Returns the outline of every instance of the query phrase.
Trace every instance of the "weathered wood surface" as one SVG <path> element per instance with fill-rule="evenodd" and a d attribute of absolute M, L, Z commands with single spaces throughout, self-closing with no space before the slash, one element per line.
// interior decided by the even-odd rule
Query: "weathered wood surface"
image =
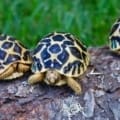
<path fill-rule="evenodd" d="M 89 51 L 91 55 L 91 62 L 89 67 L 86 73 L 79 78 L 80 82 L 82 85 L 83 91 L 81 95 L 79 96 L 75 95 L 73 91 L 68 87 L 67 86 L 59 87 L 52 87 L 48 86 L 45 84 L 37 84 L 32 86 L 28 85 L 27 80 L 30 73 L 28 73 L 24 76 L 23 77 L 16 80 L 7 82 L 3 81 L 0 82 L 0 120 L 120 120 L 120 58 L 119 56 L 117 57 L 110 53 L 108 48 L 91 48 Z"/>

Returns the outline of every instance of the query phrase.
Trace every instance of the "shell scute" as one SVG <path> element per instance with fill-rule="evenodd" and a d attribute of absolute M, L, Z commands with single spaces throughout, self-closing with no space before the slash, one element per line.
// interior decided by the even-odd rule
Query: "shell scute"
<path fill-rule="evenodd" d="M 60 46 L 58 44 L 54 44 L 49 47 L 49 51 L 52 53 L 50 54 L 54 53 L 52 54 L 56 53 L 59 53 L 61 50 Z"/>
<path fill-rule="evenodd" d="M 40 55 L 42 59 L 43 62 L 50 58 L 50 55 L 46 48 L 41 52 L 41 54 Z"/>
<path fill-rule="evenodd" d="M 114 24 L 111 30 L 110 35 L 112 35 L 116 30 L 119 26 L 119 24 Z"/>
<path fill-rule="evenodd" d="M 32 67 L 31 67 L 33 71 L 33 72 L 40 71 L 42 68 L 42 64 L 40 64 L 40 62 L 38 58 L 34 57 L 33 56 L 33 60 L 34 64 L 32 64 Z M 37 66 L 37 67 L 36 68 L 36 66 Z"/>
<path fill-rule="evenodd" d="M 61 54 L 59 54 L 57 58 L 58 58 L 61 63 L 63 64 L 68 60 L 69 56 L 69 55 L 66 50 L 63 50 Z"/>
<path fill-rule="evenodd" d="M 23 55 L 22 59 L 26 61 L 30 61 L 30 55 L 29 51 L 25 51 L 23 54 Z"/>
<path fill-rule="evenodd" d="M 82 57 L 81 53 L 78 48 L 74 47 L 70 47 L 70 50 L 71 52 L 76 58 L 81 59 L 82 59 Z"/>
<path fill-rule="evenodd" d="M 11 48 L 13 44 L 12 42 L 6 42 L 2 44 L 2 48 L 7 49 Z"/>
<path fill-rule="evenodd" d="M 75 44 L 71 41 L 65 40 L 63 43 L 63 45 L 68 46 L 68 45 L 71 46 Z"/>
<path fill-rule="evenodd" d="M 8 40 L 13 41 L 17 40 L 14 38 L 15 37 L 9 36 Z M 7 36 L 6 35 L 6 37 L 7 37 Z"/>
<path fill-rule="evenodd" d="M 19 54 L 23 53 L 22 52 L 22 49 L 16 42 L 14 46 L 14 51 L 18 53 Z"/>
<path fill-rule="evenodd" d="M 5 58 L 7 53 L 3 50 L 0 49 L 0 60 L 2 60 L 2 62 Z"/>
<path fill-rule="evenodd" d="M 80 75 L 80 67 L 83 67 L 81 65 L 83 64 L 79 61 L 75 61 L 71 63 L 70 63 L 66 66 L 64 68 L 64 73 L 69 73 L 71 71 L 72 74 L 75 74 L 76 69 L 77 71 Z"/>
<path fill-rule="evenodd" d="M 11 54 L 7 57 L 7 60 L 3 63 L 5 64 L 9 64 L 15 61 L 16 61 L 20 60 L 20 56 Z"/>
<path fill-rule="evenodd" d="M 70 33 L 66 33 L 68 34 L 65 34 L 65 38 L 66 36 L 67 40 L 72 40 L 70 41 L 74 42 L 74 39 L 73 39 L 71 34 Z"/>
<path fill-rule="evenodd" d="M 53 63 L 52 69 L 53 68 L 58 70 L 61 69 L 62 65 L 60 62 L 57 62 L 59 61 L 55 59 Z"/>
<path fill-rule="evenodd" d="M 62 35 L 56 35 L 51 38 L 55 41 L 61 41 L 65 39 Z"/>
<path fill-rule="evenodd" d="M 52 68 L 53 66 L 52 61 L 50 59 L 44 62 L 44 63 L 46 70 L 48 68 Z"/>
<path fill-rule="evenodd" d="M 51 42 L 52 41 L 48 38 L 45 39 L 40 42 L 46 43 L 47 43 L 47 44 Z"/>
<path fill-rule="evenodd" d="M 78 40 L 76 40 L 76 42 L 81 49 L 83 51 L 87 51 L 87 48 Z"/>

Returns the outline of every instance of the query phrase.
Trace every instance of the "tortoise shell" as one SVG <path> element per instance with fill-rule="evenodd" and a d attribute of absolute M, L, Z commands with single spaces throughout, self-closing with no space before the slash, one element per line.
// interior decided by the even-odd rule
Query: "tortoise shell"
<path fill-rule="evenodd" d="M 30 58 L 29 55 L 29 51 L 20 43 L 14 38 L 12 36 L 4 35 L 6 34 L 1 34 L 0 37 L 0 74 L 1 74 L 9 67 L 11 66 L 9 65 L 16 63 L 16 62 L 26 64 L 31 64 Z"/>
<path fill-rule="evenodd" d="M 120 17 L 113 25 L 109 36 L 110 42 L 110 48 L 114 51 L 120 50 Z"/>
<path fill-rule="evenodd" d="M 38 44 L 36 48 L 34 49 L 32 54 L 33 60 L 32 69 L 33 73 L 40 72 L 44 72 L 50 69 L 53 69 L 66 76 L 73 77 L 77 77 L 81 75 L 86 69 L 89 62 L 89 59 L 86 47 L 77 39 L 71 34 L 69 33 L 65 33 L 56 32 L 49 34 L 42 39 Z"/>

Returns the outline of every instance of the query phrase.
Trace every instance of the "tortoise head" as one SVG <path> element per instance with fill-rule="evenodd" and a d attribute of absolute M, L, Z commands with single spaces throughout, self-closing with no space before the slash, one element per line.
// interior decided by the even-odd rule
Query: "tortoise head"
<path fill-rule="evenodd" d="M 44 81 L 48 84 L 51 85 L 55 85 L 61 78 L 61 76 L 57 71 L 53 70 L 49 70 L 46 72 L 46 76 Z"/>
<path fill-rule="evenodd" d="M 65 77 L 60 74 L 55 70 L 50 69 L 50 70 L 47 71 L 45 77 L 44 82 L 45 80 L 45 83 L 49 84 L 47 85 L 52 85 L 59 86 L 64 85 L 66 83 L 64 79 L 63 78 Z"/>

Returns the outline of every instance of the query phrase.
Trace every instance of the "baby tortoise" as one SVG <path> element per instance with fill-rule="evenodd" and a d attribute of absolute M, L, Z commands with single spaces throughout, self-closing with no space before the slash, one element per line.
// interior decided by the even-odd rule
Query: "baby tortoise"
<path fill-rule="evenodd" d="M 110 42 L 110 46 L 111 50 L 119 54 L 120 54 L 120 17 L 113 25 L 109 36 Z"/>
<path fill-rule="evenodd" d="M 89 63 L 89 56 L 87 52 L 87 50 L 83 44 L 71 34 L 69 33 L 54 32 L 54 33 L 49 34 L 40 41 L 35 49 L 33 50 L 32 55 L 33 63 L 31 69 L 34 74 L 30 76 L 28 81 L 31 85 L 32 84 L 43 81 L 48 85 L 61 86 L 65 84 L 66 84 L 74 90 L 76 94 L 80 94 L 81 92 L 81 87 L 80 85 L 75 79 L 85 72 Z"/>
<path fill-rule="evenodd" d="M 0 37 L 0 80 L 8 80 L 16 78 L 22 76 L 24 72 L 28 71 L 30 68 L 31 63 L 32 63 L 29 55 L 29 51 L 22 45 L 16 40 L 12 36 L 4 35 L 6 34 L 1 34 Z"/>

